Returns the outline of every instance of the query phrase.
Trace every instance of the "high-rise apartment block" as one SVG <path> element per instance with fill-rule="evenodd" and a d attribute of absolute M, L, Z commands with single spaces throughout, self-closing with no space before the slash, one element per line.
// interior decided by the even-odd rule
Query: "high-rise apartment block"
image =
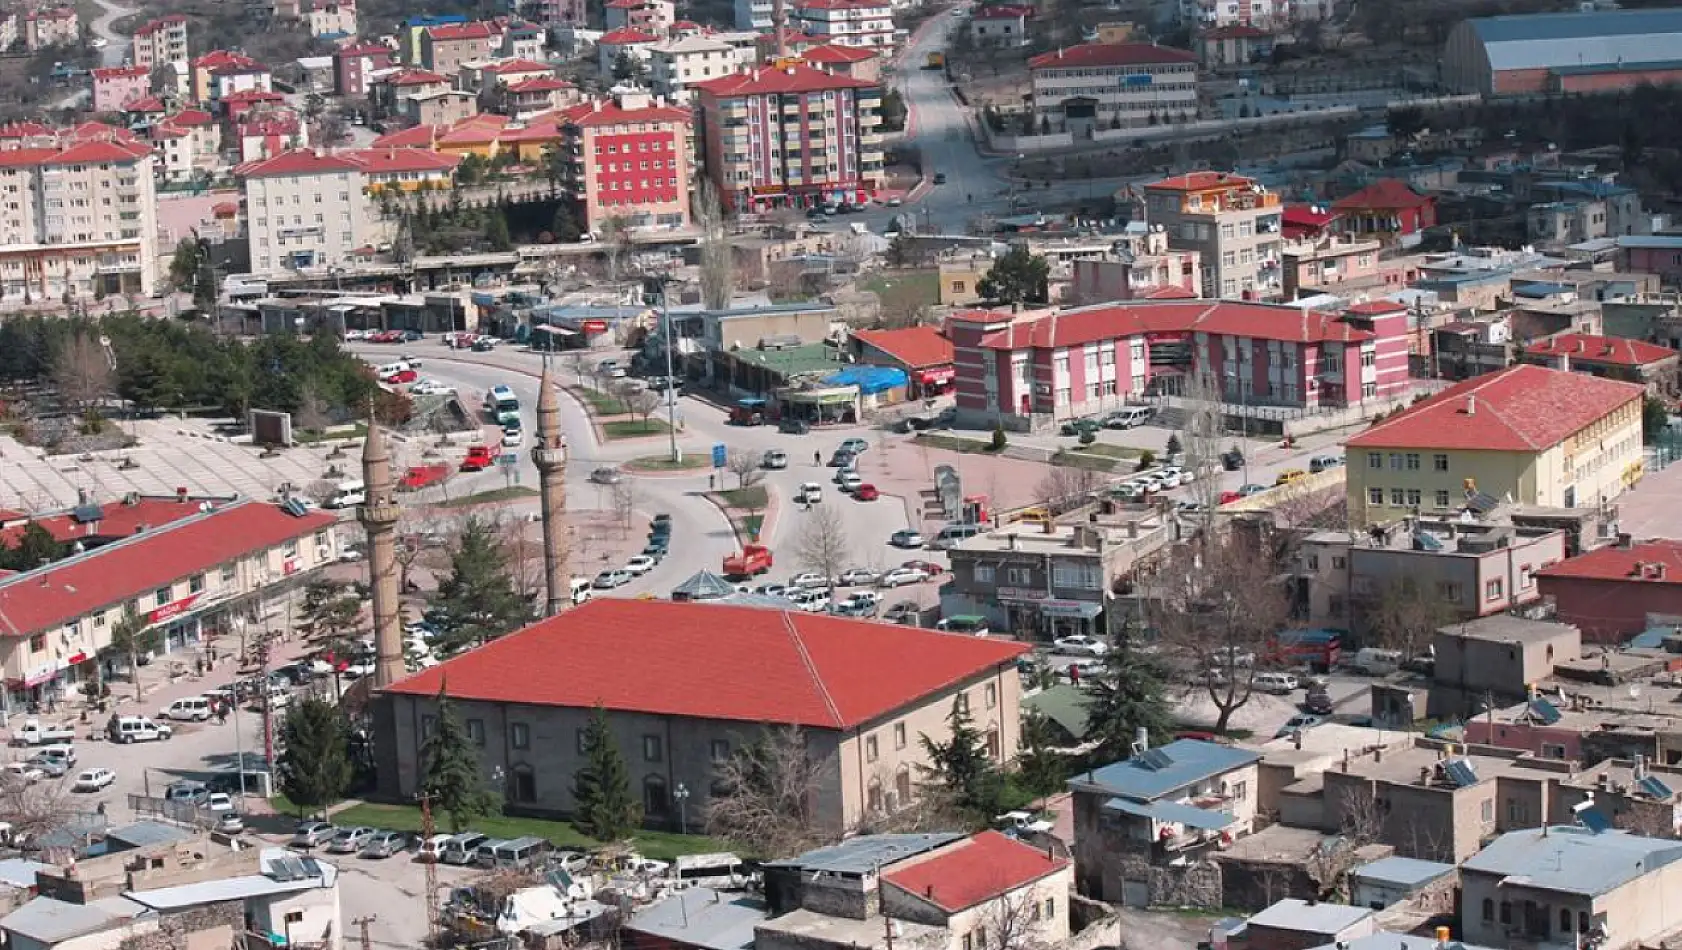
<path fill-rule="evenodd" d="M 152 20 L 137 29 L 133 36 L 132 58 L 134 65 L 151 69 L 163 63 L 177 63 L 186 64 L 189 60 L 187 19 L 184 15 L 176 14 Z"/>
<path fill-rule="evenodd" d="M 626 92 L 613 99 L 585 102 L 562 111 L 563 152 L 568 158 L 566 183 L 583 208 L 586 228 L 595 229 L 607 218 L 623 217 L 631 227 L 682 227 L 689 223 L 690 170 L 687 152 L 691 113 L 639 92 Z"/>
<path fill-rule="evenodd" d="M 9 301 L 91 301 L 106 294 L 151 295 L 156 271 L 156 229 L 153 178 L 154 154 L 148 146 L 114 136 L 109 140 L 87 140 L 0 150 L 0 296 Z"/>
<path fill-rule="evenodd" d="M 1278 196 L 1250 178 L 1223 172 L 1203 171 L 1164 179 L 1145 186 L 1145 212 L 1150 225 L 1162 225 L 1171 247 L 1197 251 L 1201 254 L 1202 285 L 1205 295 L 1252 300 L 1272 300 L 1282 295 L 1282 207 Z"/>

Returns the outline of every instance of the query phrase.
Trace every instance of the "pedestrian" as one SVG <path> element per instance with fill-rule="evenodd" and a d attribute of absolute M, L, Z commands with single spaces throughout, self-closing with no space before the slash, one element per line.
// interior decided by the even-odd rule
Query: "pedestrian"
<path fill-rule="evenodd" d="M 815 450 L 814 453 L 814 466 L 821 466 L 821 451 Z"/>
<path fill-rule="evenodd" d="M 225 702 L 219 704 L 217 713 L 219 724 L 226 724 L 229 713 L 228 704 Z"/>
<path fill-rule="evenodd" d="M 716 473 L 709 473 L 709 491 L 713 490 L 716 485 Z"/>
<path fill-rule="evenodd" d="M 1080 673 L 1078 665 L 1071 665 L 1068 669 L 1071 685 L 1078 686 Z"/>

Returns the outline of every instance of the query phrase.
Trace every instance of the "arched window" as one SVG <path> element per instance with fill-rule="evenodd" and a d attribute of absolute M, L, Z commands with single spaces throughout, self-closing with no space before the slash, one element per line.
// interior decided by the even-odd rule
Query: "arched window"
<path fill-rule="evenodd" d="M 879 813 L 885 810 L 885 804 L 882 784 L 879 778 L 872 778 L 867 785 L 867 809 L 873 813 Z"/>
<path fill-rule="evenodd" d="M 669 806 L 669 797 L 667 785 L 663 777 L 656 775 L 651 775 L 644 779 L 644 812 L 651 816 L 661 816 L 667 813 Z"/>

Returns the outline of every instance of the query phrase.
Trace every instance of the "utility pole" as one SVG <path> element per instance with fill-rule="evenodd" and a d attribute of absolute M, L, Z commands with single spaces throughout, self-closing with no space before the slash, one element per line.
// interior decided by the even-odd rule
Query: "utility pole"
<path fill-rule="evenodd" d="M 436 867 L 437 855 L 433 860 L 424 862 L 425 886 L 424 895 L 429 933 L 429 945 L 437 947 L 440 943 L 441 923 L 437 898 L 438 882 Z M 437 834 L 430 801 L 431 795 L 423 791 L 419 795 L 421 811 L 423 843 L 431 840 Z"/>
<path fill-rule="evenodd" d="M 359 928 L 359 941 L 361 950 L 371 950 L 372 946 L 369 926 L 378 919 L 374 914 L 353 919 L 351 923 Z"/>

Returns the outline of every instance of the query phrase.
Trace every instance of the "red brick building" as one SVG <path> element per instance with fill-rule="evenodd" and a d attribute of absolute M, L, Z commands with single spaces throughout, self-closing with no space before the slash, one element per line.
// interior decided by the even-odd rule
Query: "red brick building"
<path fill-rule="evenodd" d="M 1339 216 L 1338 228 L 1341 233 L 1362 237 L 1376 238 L 1392 245 L 1410 247 L 1417 245 L 1424 236 L 1421 232 L 1436 225 L 1436 197 L 1421 194 L 1400 179 L 1383 179 L 1334 203 L 1331 210 Z"/>
<path fill-rule="evenodd" d="M 1558 621 L 1578 626 L 1587 642 L 1614 643 L 1629 639 L 1657 622 L 1675 623 L 1682 615 L 1682 542 L 1666 539 L 1632 542 L 1624 535 L 1616 545 L 1604 547 L 1548 567 L 1536 575 L 1541 594 L 1555 603 Z"/>

